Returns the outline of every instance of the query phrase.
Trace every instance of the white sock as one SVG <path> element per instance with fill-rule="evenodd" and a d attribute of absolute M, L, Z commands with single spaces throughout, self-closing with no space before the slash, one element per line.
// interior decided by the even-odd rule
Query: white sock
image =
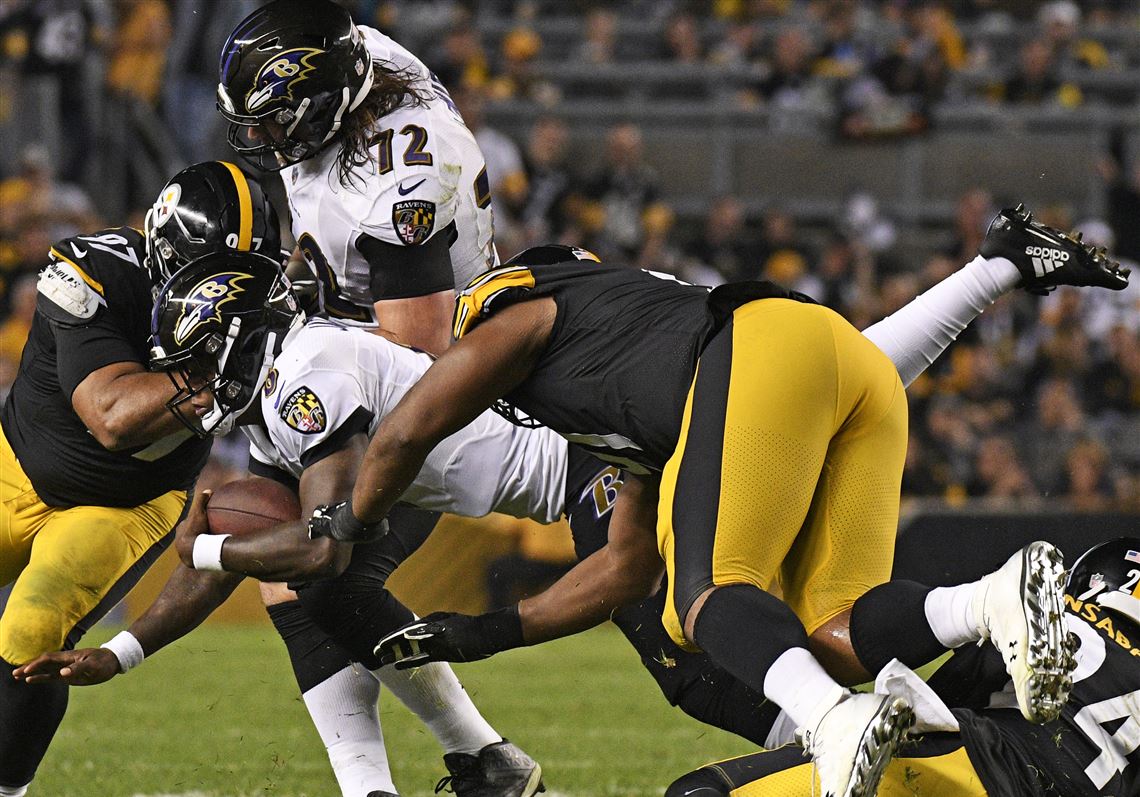
<path fill-rule="evenodd" d="M 303 700 L 325 746 L 343 797 L 365 797 L 373 791 L 397 792 L 392 778 L 378 716 L 377 703 L 380 691 L 380 683 L 369 670 L 359 665 L 350 665 L 303 694 Z"/>
<path fill-rule="evenodd" d="M 763 690 L 766 697 L 779 705 L 798 726 L 813 730 L 824 712 L 838 703 L 848 691 L 832 679 L 806 648 L 795 647 L 787 650 L 772 664 L 764 678 Z"/>
<path fill-rule="evenodd" d="M 502 737 L 484 719 L 447 663 L 436 662 L 417 668 L 398 670 L 390 666 L 373 671 L 377 678 L 411 711 L 427 726 L 447 753 L 461 753 L 476 754 L 485 746 L 501 741 Z"/>
<path fill-rule="evenodd" d="M 971 322 L 996 300 L 1016 286 L 1021 277 L 1013 263 L 1005 258 L 986 259 L 979 256 L 891 315 L 864 330 L 863 334 L 880 348 L 894 363 L 904 384 L 908 386 L 944 351 Z"/>
<path fill-rule="evenodd" d="M 981 638 L 977 629 L 978 625 L 972 607 L 972 601 L 979 582 L 972 582 L 964 585 L 935 588 L 927 596 L 924 606 L 925 614 L 931 630 L 940 643 L 948 648 L 955 648 L 971 642 L 977 642 Z"/>
<path fill-rule="evenodd" d="M 0 797 L 25 797 L 28 788 L 30 784 L 26 784 L 18 787 L 10 787 L 0 786 Z"/>

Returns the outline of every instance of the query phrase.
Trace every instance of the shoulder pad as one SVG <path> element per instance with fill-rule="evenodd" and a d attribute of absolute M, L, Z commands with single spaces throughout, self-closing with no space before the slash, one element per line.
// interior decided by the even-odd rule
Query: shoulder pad
<path fill-rule="evenodd" d="M 535 286 L 535 278 L 528 267 L 504 264 L 473 279 L 456 297 L 452 331 L 454 339 L 459 340 L 499 306 L 513 302 L 533 290 Z"/>
<path fill-rule="evenodd" d="M 37 285 L 37 310 L 56 323 L 71 326 L 83 325 L 92 322 L 101 307 L 107 306 L 100 287 L 83 274 L 73 265 L 63 261 L 53 260 L 40 272 Z"/>

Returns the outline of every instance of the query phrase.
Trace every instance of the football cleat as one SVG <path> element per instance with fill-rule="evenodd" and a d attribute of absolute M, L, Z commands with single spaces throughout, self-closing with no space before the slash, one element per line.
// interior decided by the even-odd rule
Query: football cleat
<path fill-rule="evenodd" d="M 444 763 L 451 774 L 441 779 L 435 787 L 435 792 L 450 791 L 458 797 L 530 797 L 545 790 L 540 766 L 520 748 L 507 740 L 485 746 L 477 755 L 457 753 L 444 754 Z"/>
<path fill-rule="evenodd" d="M 825 714 L 813 730 L 801 729 L 797 732 L 806 754 L 812 756 L 822 789 L 824 797 L 874 797 L 887 766 L 915 723 L 913 708 L 904 699 L 876 694 L 848 694 Z"/>
<path fill-rule="evenodd" d="M 1065 576 L 1062 555 L 1056 546 L 1038 540 L 1012 556 L 1001 568 L 981 579 L 972 600 L 972 607 L 979 634 L 999 650 L 1013 683 L 1018 705 L 1024 717 L 1031 722 L 1042 723 L 1057 719 L 1067 701 L 1072 687 L 1072 674 L 1075 664 L 1064 621 L 1064 590 Z"/>
<path fill-rule="evenodd" d="M 987 258 L 1002 257 L 1011 261 L 1022 275 L 1018 286 L 1033 294 L 1044 295 L 1061 285 L 1082 286 L 1096 286 L 1119 290 L 1127 288 L 1130 270 L 1109 258 L 1105 249 L 1084 244 L 1079 233 L 1072 236 L 1038 222 L 1020 203 L 1016 208 L 1002 210 L 992 221 L 978 253 Z"/>
<path fill-rule="evenodd" d="M 369 793 L 366 797 L 398 797 L 400 796 L 392 792 L 380 791 L 374 791 Z"/>

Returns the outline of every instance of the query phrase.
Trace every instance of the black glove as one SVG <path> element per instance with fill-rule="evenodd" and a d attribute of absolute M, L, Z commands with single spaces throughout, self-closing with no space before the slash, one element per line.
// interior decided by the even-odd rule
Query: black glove
<path fill-rule="evenodd" d="M 308 531 L 310 539 L 326 537 L 343 542 L 357 543 L 372 542 L 387 534 L 389 528 L 386 518 L 371 524 L 364 523 L 353 514 L 350 501 L 344 501 L 337 504 L 319 506 L 314 511 L 308 522 Z"/>
<path fill-rule="evenodd" d="M 382 639 L 373 651 L 382 665 L 395 664 L 396 669 L 406 669 L 437 661 L 462 662 L 484 659 L 498 652 L 525 645 L 517 605 L 476 616 L 455 613 L 437 612 L 405 626 Z"/>

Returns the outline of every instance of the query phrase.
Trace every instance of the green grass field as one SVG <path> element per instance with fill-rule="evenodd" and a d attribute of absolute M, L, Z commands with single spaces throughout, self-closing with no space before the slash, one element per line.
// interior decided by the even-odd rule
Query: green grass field
<path fill-rule="evenodd" d="M 339 793 L 319 740 L 304 710 L 282 645 L 269 626 L 204 628 L 107 685 L 72 689 L 69 713 L 40 770 L 29 797 L 252 797 L 336 797 Z M 542 763 L 549 792 L 557 797 L 657 797 L 675 777 L 707 761 L 750 751 L 749 743 L 698 723 L 667 704 L 618 631 L 609 626 L 567 640 L 504 654 L 488 661 L 456 666 L 458 675 L 495 728 L 519 743 Z M 403 797 L 427 797 L 444 771 L 439 747 L 414 717 L 387 693 L 381 696 L 381 719 L 396 781 Z M 111 629 L 91 634 L 84 644 L 97 644 L 113 634 Z"/>

